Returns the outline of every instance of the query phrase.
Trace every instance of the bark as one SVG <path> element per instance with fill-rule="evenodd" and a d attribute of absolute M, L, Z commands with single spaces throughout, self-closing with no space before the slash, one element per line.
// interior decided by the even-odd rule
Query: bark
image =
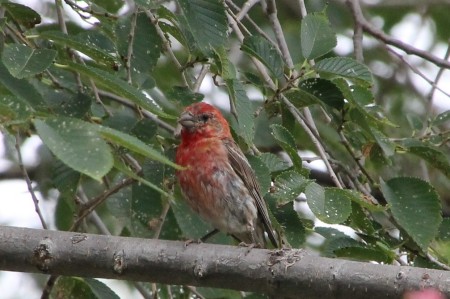
<path fill-rule="evenodd" d="M 270 294 L 277 298 L 321 298 L 399 298 L 405 290 L 433 287 L 450 296 L 450 272 L 446 271 L 401 266 L 383 265 L 319 257 L 304 250 L 270 250 L 209 244 L 191 244 L 186 247 L 184 242 L 109 236 L 0 226 L 0 270 L 43 273 L 59 275 L 106 278 L 174 284 L 224 288 Z"/>

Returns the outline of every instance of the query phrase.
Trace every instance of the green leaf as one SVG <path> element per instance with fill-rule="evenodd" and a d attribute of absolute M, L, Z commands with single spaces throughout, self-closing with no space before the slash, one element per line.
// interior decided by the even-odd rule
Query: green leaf
<path fill-rule="evenodd" d="M 284 149 L 291 159 L 295 168 L 302 173 L 302 161 L 299 155 L 298 155 L 296 146 L 294 138 L 288 130 L 282 126 L 277 124 L 274 124 L 269 127 L 271 128 L 273 137 L 277 140 L 278 144 Z"/>
<path fill-rule="evenodd" d="M 319 99 L 315 96 L 308 92 L 302 89 L 294 88 L 285 93 L 285 95 L 290 102 L 296 107 L 300 109 L 306 107 L 314 105 L 320 105 L 321 103 Z"/>
<path fill-rule="evenodd" d="M 57 44 L 72 48 L 83 53 L 91 58 L 96 61 L 107 66 L 112 67 L 118 64 L 116 57 L 112 55 L 114 48 L 112 42 L 105 36 L 98 32 L 94 33 L 83 33 L 77 36 L 67 35 L 59 31 L 45 31 L 40 33 L 40 37 L 45 39 L 50 40 Z M 110 46 L 105 48 L 107 49 L 102 49 L 98 44 L 107 44 Z"/>
<path fill-rule="evenodd" d="M 305 191 L 306 186 L 312 182 L 307 179 L 296 171 L 285 171 L 276 177 L 274 183 L 275 189 L 275 193 L 272 194 L 273 198 L 274 196 L 280 204 L 284 204 L 291 201 L 296 199 L 300 194 Z"/>
<path fill-rule="evenodd" d="M 52 153 L 68 166 L 77 171 L 87 175 L 97 180 L 99 180 L 110 171 L 113 165 L 113 158 L 109 147 L 104 140 L 101 139 L 95 126 L 75 119 L 57 118 L 49 118 L 44 120 L 35 119 L 33 122 L 37 132 L 46 146 L 50 149 Z"/>
<path fill-rule="evenodd" d="M 55 50 L 43 49 L 33 49 L 27 46 L 19 44 L 8 44 L 4 49 L 2 56 L 2 61 L 11 74 L 15 77 L 20 79 L 26 77 L 30 77 L 45 71 L 52 63 L 57 54 Z"/>
<path fill-rule="evenodd" d="M 204 297 L 202 298 L 217 298 L 215 299 L 226 298 L 233 299 L 242 298 L 242 296 L 240 292 L 234 290 L 224 289 L 214 288 L 196 287 L 196 291 Z M 245 298 L 248 299 L 248 297 L 246 294 Z M 260 298 L 258 299 L 262 299 L 264 298 Z"/>
<path fill-rule="evenodd" d="M 29 7 L 21 4 L 15 3 L 5 2 L 7 3 L 1 3 L 1 7 L 4 7 L 6 10 L 6 16 L 12 18 L 18 23 L 28 28 L 33 28 L 37 24 L 41 23 L 41 18 L 39 14 L 35 11 Z"/>
<path fill-rule="evenodd" d="M 159 152 L 147 145 L 136 137 L 107 127 L 99 126 L 98 129 L 99 134 L 106 139 L 111 142 L 126 148 L 132 151 L 142 155 L 156 161 L 166 164 L 173 167 L 177 169 L 182 169 L 178 165 L 173 162 Z"/>
<path fill-rule="evenodd" d="M 155 26 L 150 21 L 145 13 L 138 13 L 136 21 L 135 31 L 131 32 L 132 28 L 131 23 L 131 14 L 129 17 L 120 19 L 116 26 L 116 32 L 118 43 L 118 50 L 121 57 L 128 57 L 129 43 L 130 43 L 129 36 L 132 32 L 134 35 L 132 49 L 132 54 L 130 64 L 133 76 L 140 73 L 151 73 L 157 62 L 161 54 L 162 46 L 162 41 L 156 30 Z"/>
<path fill-rule="evenodd" d="M 118 169 L 121 172 L 131 178 L 132 178 L 142 184 L 158 192 L 164 196 L 166 197 L 170 197 L 170 195 L 153 183 L 140 176 L 137 174 L 127 166 L 120 160 L 115 158 L 114 163 L 114 168 Z"/>
<path fill-rule="evenodd" d="M 86 115 L 89 111 L 91 107 L 92 101 L 91 97 L 83 93 L 79 93 L 75 94 L 70 94 L 70 98 L 66 99 L 60 96 L 60 101 L 55 105 L 53 109 L 60 115 L 64 116 L 77 118 L 81 118 Z"/>
<path fill-rule="evenodd" d="M 222 1 L 216 0 L 177 0 L 182 11 L 186 21 L 186 24 L 196 43 L 199 49 L 205 54 L 209 52 L 211 48 L 215 48 L 226 45 L 227 37 L 228 24 L 224 6 Z"/>
<path fill-rule="evenodd" d="M 131 214 L 130 210 L 132 194 L 131 191 L 132 187 L 128 186 L 119 190 L 119 191 L 111 195 L 106 202 L 107 207 L 109 212 L 118 222 L 117 224 L 126 225 L 124 226 L 131 227 Z M 124 176 L 119 176 L 120 180 Z"/>
<path fill-rule="evenodd" d="M 128 99 L 140 106 L 159 116 L 171 119 L 176 119 L 176 117 L 169 115 L 162 111 L 160 107 L 156 105 L 153 101 L 149 99 L 141 92 L 122 80 L 110 73 L 100 69 L 70 62 L 67 62 L 67 65 L 60 65 L 60 67 L 73 70 L 92 79 L 99 86 L 113 93 Z"/>
<path fill-rule="evenodd" d="M 11 122 L 24 121 L 28 119 L 36 112 L 28 103 L 24 101 L 20 98 L 10 95 L 0 95 L 0 111 L 1 121 L 5 123 Z"/>
<path fill-rule="evenodd" d="M 131 133 L 145 143 L 151 143 L 156 134 L 158 128 L 154 121 L 153 121 L 149 119 L 144 119 L 140 120 L 135 124 L 131 130 Z"/>
<path fill-rule="evenodd" d="M 352 212 L 349 219 L 350 223 L 348 225 L 354 229 L 355 229 L 364 233 L 367 234 L 373 235 L 375 233 L 375 229 L 373 224 L 371 220 L 365 212 L 361 206 L 353 202 L 352 205 Z"/>
<path fill-rule="evenodd" d="M 155 4 L 156 3 L 152 0 L 137 0 L 135 1 L 137 5 L 142 6 L 142 7 L 150 9 L 150 8 L 154 8 Z"/>
<path fill-rule="evenodd" d="M 323 256 L 328 257 L 336 257 L 334 252 L 339 249 L 351 246 L 358 246 L 359 242 L 353 239 L 341 231 L 334 228 L 328 227 L 314 227 L 314 231 L 321 235 L 326 239 L 322 246 L 321 251 Z"/>
<path fill-rule="evenodd" d="M 448 111 L 443 112 L 436 116 L 434 120 L 432 121 L 432 125 L 434 126 L 438 126 L 443 124 L 450 120 L 450 110 L 446 110 Z"/>
<path fill-rule="evenodd" d="M 335 47 L 337 43 L 336 35 L 331 26 L 325 14 L 317 13 L 312 13 L 303 18 L 301 24 L 301 47 L 303 56 L 307 59 L 314 59 L 324 55 L 331 51 Z"/>
<path fill-rule="evenodd" d="M 444 218 L 439 228 L 439 232 L 437 238 L 438 239 L 442 241 L 450 241 L 450 218 Z"/>
<path fill-rule="evenodd" d="M 381 181 L 381 190 L 386 200 L 391 206 L 392 215 L 396 221 L 412 238 L 422 249 L 426 252 L 430 243 L 437 234 L 440 225 L 442 221 L 441 210 L 441 203 L 438 195 L 432 186 L 428 183 L 418 178 L 408 177 L 398 177 L 385 182 Z"/>
<path fill-rule="evenodd" d="M 319 78 L 312 78 L 304 80 L 299 83 L 299 89 L 304 91 L 308 93 L 313 97 L 315 97 L 316 101 L 320 102 L 334 108 L 338 109 L 342 109 L 344 102 L 344 97 L 342 93 L 338 87 L 332 82 L 328 80 Z"/>
<path fill-rule="evenodd" d="M 245 37 L 244 41 L 241 47 L 242 51 L 256 58 L 264 64 L 273 75 L 277 78 L 282 78 L 284 69 L 284 63 L 280 53 L 278 51 L 271 43 L 261 36 L 252 35 L 252 36 Z"/>
<path fill-rule="evenodd" d="M 372 202 L 370 198 L 368 198 L 364 195 L 355 190 L 345 189 L 340 189 L 340 191 L 337 191 L 343 193 L 343 195 L 352 201 L 356 203 L 362 207 L 365 208 L 370 211 L 384 211 L 386 208 L 382 206 Z"/>
<path fill-rule="evenodd" d="M 413 113 L 407 113 L 405 116 L 412 130 L 413 129 L 415 131 L 420 131 L 423 129 L 424 123 L 421 118 L 417 114 Z"/>
<path fill-rule="evenodd" d="M 450 179 L 450 162 L 448 156 L 443 152 L 439 149 L 433 146 L 424 144 L 419 144 L 417 145 L 409 145 L 411 146 L 406 145 L 408 152 L 419 157 L 423 159 L 431 165 L 442 172 L 446 176 Z"/>
<path fill-rule="evenodd" d="M 140 184 L 134 184 L 132 187 L 132 196 L 130 209 L 131 215 L 131 229 L 133 236 L 142 237 L 153 238 L 155 233 L 163 223 L 161 223 L 161 216 L 163 209 L 161 193 L 147 186 Z M 164 165 L 151 161 L 146 161 L 143 166 L 143 170 L 145 179 L 160 187 L 162 185 L 164 177 Z"/>
<path fill-rule="evenodd" d="M 119 9 L 123 7 L 125 3 L 123 0 L 92 0 L 90 1 L 96 5 L 94 6 L 100 6 L 100 7 L 108 12 L 113 13 L 117 13 Z M 143 1 L 145 0 L 140 0 Z"/>
<path fill-rule="evenodd" d="M 76 213 L 74 208 L 69 204 L 67 198 L 62 194 L 61 193 L 58 197 L 56 207 L 54 213 L 54 219 L 56 227 L 58 230 L 67 231 L 69 230 L 73 222 L 73 217 L 74 213 Z M 71 197 L 71 200 L 73 200 L 73 197 Z"/>
<path fill-rule="evenodd" d="M 247 144 L 250 145 L 253 143 L 254 133 L 254 125 L 253 108 L 250 99 L 248 98 L 244 87 L 240 81 L 236 79 L 230 79 L 226 81 L 227 87 L 229 92 L 230 100 L 235 107 L 238 119 L 233 118 L 231 121 L 231 125 L 235 128 L 235 132 L 244 139 Z"/>
<path fill-rule="evenodd" d="M 178 102 L 180 106 L 185 107 L 193 103 L 194 102 L 199 102 L 203 100 L 204 96 L 203 94 L 199 93 L 195 93 L 190 89 L 187 87 L 178 86 L 174 86 L 173 88 L 166 93 L 166 96 L 174 102 Z"/>
<path fill-rule="evenodd" d="M 273 214 L 279 222 L 284 228 L 284 235 L 290 245 L 294 248 L 301 248 L 304 243 L 306 239 L 306 231 L 299 217 L 298 213 L 294 210 L 294 206 L 292 201 L 272 210 Z"/>
<path fill-rule="evenodd" d="M 95 296 L 99 299 L 120 299 L 120 297 L 115 293 L 107 286 L 104 283 L 92 278 L 83 278 L 84 282 L 88 285 Z"/>
<path fill-rule="evenodd" d="M 182 231 L 185 238 L 196 240 L 202 237 L 214 229 L 211 226 L 205 222 L 188 206 L 184 200 L 179 200 L 171 204 L 171 208 L 174 214 L 179 227 Z"/>
<path fill-rule="evenodd" d="M 53 184 L 60 193 L 72 198 L 76 193 L 81 178 L 81 174 L 69 167 L 60 160 L 55 158 L 51 175 Z"/>
<path fill-rule="evenodd" d="M 393 257 L 389 255 L 384 251 L 377 247 L 368 245 L 358 244 L 358 246 L 352 246 L 344 247 L 334 250 L 336 257 L 342 257 L 360 261 L 376 261 L 376 262 L 389 264 L 393 262 Z"/>
<path fill-rule="evenodd" d="M 53 290 L 53 294 L 57 294 L 61 298 L 72 298 L 95 299 L 104 299 L 108 298 L 113 299 L 120 299 L 118 295 L 113 292 L 110 288 L 100 281 L 89 278 L 69 277 L 60 277 L 57 281 Z"/>
<path fill-rule="evenodd" d="M 235 67 L 231 61 L 230 60 L 227 52 L 224 46 L 220 47 L 218 47 L 214 49 L 214 58 L 215 66 L 217 67 L 217 71 L 220 76 L 226 81 L 229 79 L 234 80 L 237 78 L 236 75 L 236 71 Z"/>
<path fill-rule="evenodd" d="M 263 197 L 267 192 L 268 192 L 271 184 L 271 179 L 269 170 L 265 163 L 257 156 L 247 155 L 246 157 L 248 161 L 256 176 L 258 182 L 260 186 L 261 190 L 260 190 Z"/>
<path fill-rule="evenodd" d="M 270 153 L 262 153 L 259 157 L 266 165 L 271 173 L 280 171 L 285 170 L 289 167 L 289 163 L 278 156 L 274 154 Z"/>
<path fill-rule="evenodd" d="M 334 188 L 324 188 L 315 183 L 312 183 L 306 187 L 305 193 L 308 204 L 312 211 L 320 220 L 332 224 L 345 222 L 351 213 L 351 202 L 349 193 L 345 190 Z"/>
<path fill-rule="evenodd" d="M 46 109 L 46 104 L 42 96 L 38 92 L 33 85 L 30 84 L 27 80 L 23 79 L 18 79 L 12 76 L 4 65 L 0 61 L 0 85 L 2 85 L 12 94 L 17 97 L 22 101 L 34 109 L 39 111 Z"/>
<path fill-rule="evenodd" d="M 364 86 L 358 85 L 353 85 L 352 88 L 353 99 L 361 106 L 372 105 L 374 104 L 374 96 L 370 89 Z"/>
<path fill-rule="evenodd" d="M 373 80 L 372 75 L 368 67 L 364 65 L 353 59 L 344 57 L 334 57 L 321 60 L 315 64 L 314 69 L 320 73 L 342 77 L 353 80 L 366 86 L 370 86 L 373 85 Z"/>

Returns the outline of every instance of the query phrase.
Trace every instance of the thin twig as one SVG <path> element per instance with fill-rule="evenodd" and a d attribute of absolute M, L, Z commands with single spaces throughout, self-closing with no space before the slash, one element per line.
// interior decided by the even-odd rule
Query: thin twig
<path fill-rule="evenodd" d="M 441 262 L 436 258 L 429 253 L 427 253 L 427 258 L 432 262 L 436 264 L 446 270 L 450 270 L 450 266 Z"/>
<path fill-rule="evenodd" d="M 23 163 L 20 147 L 20 134 L 18 131 L 16 134 L 15 146 L 17 153 L 19 167 L 26 182 L 27 186 L 32 198 L 35 208 L 35 210 L 40 220 L 41 224 L 44 229 L 48 229 L 48 227 L 40 210 L 39 205 L 39 201 L 34 192 L 30 178 L 26 169 Z"/>
<path fill-rule="evenodd" d="M 307 13 L 306 7 L 304 1 L 305 0 L 299 0 L 298 2 L 299 4 L 301 17 L 304 18 L 306 17 Z"/>
<path fill-rule="evenodd" d="M 303 113 L 306 113 L 306 117 L 309 117 L 309 121 L 305 121 L 300 117 L 300 113 L 296 107 L 282 94 L 281 99 L 296 120 L 302 127 L 308 135 L 319 153 L 319 155 L 323 160 L 332 180 L 337 187 L 341 189 L 343 188 L 343 184 L 338 178 L 334 170 L 329 162 L 329 157 L 322 145 L 318 136 L 318 132 L 313 121 L 308 109 L 304 109 Z M 312 129 L 310 125 L 314 125 Z"/>
<path fill-rule="evenodd" d="M 159 223 L 158 227 L 154 230 L 155 232 L 153 238 L 155 239 L 159 239 L 160 234 L 166 218 L 167 214 L 170 209 L 171 205 L 169 200 L 166 200 L 163 206 L 163 208 L 161 214 L 159 218 Z"/>
<path fill-rule="evenodd" d="M 132 61 L 133 52 L 133 48 L 135 35 L 136 25 L 137 23 L 138 9 L 136 5 L 132 14 L 131 20 L 130 31 L 128 37 L 128 45 L 127 54 L 125 62 L 125 66 L 127 73 L 127 80 L 129 84 L 132 84 L 131 59 Z"/>
<path fill-rule="evenodd" d="M 183 81 L 184 86 L 189 87 L 189 85 L 185 75 L 183 71 L 184 67 L 179 62 L 171 48 L 170 43 L 166 36 L 158 24 L 158 20 L 154 14 L 149 10 L 145 10 L 145 12 L 148 17 L 153 24 L 154 24 L 156 31 L 158 35 L 161 39 L 163 48 L 177 68 L 181 73 L 181 74 Z"/>
<path fill-rule="evenodd" d="M 369 184 L 374 184 L 375 182 L 367 171 L 361 163 L 360 159 L 357 157 L 352 148 L 349 142 L 346 137 L 343 133 L 341 129 L 340 128 L 338 133 L 344 146 L 357 165 L 358 167 L 369 181 L 371 183 Z"/>
<path fill-rule="evenodd" d="M 193 92 L 198 92 L 203 81 L 210 68 L 210 65 L 208 64 L 203 64 L 200 72 L 197 78 L 193 87 Z"/>
<path fill-rule="evenodd" d="M 79 5 L 73 1 L 69 0 L 64 0 L 64 2 L 68 5 L 84 20 L 88 23 L 87 20 L 94 16 L 108 17 L 113 19 L 117 19 L 119 17 L 115 15 L 108 12 L 102 12 L 93 10 L 90 6 L 84 7 L 83 7 Z M 87 16 L 82 14 L 83 13 L 89 14 Z"/>
<path fill-rule="evenodd" d="M 125 98 L 104 90 L 98 90 L 99 94 L 103 96 L 105 96 L 128 107 L 132 109 L 135 109 L 135 104 L 130 102 L 129 100 Z M 144 110 L 142 113 L 146 118 L 150 119 L 155 122 L 158 126 L 164 129 L 170 133 L 173 134 L 175 128 L 169 124 L 160 119 L 156 116 L 153 114 L 149 112 Z"/>
<path fill-rule="evenodd" d="M 334 183 L 340 188 L 342 188 L 342 184 L 338 179 L 333 169 L 328 161 L 328 157 L 324 149 L 319 140 L 318 135 L 317 129 L 311 129 L 310 126 L 315 126 L 313 122 L 307 125 L 300 116 L 300 113 L 296 107 L 283 95 L 280 96 L 282 100 L 288 108 L 293 115 L 296 120 L 304 129 L 310 137 L 317 150 L 319 151 L 319 154 L 322 158 L 327 168 Z M 276 91 L 277 87 L 269 75 L 263 64 L 260 61 L 253 57 L 250 57 L 253 63 L 263 77 L 265 82 L 267 83 L 272 90 Z M 243 43 L 244 37 L 237 24 L 235 20 L 228 14 L 227 14 L 229 22 L 235 33 L 240 41 Z M 312 120 L 312 116 L 310 116 L 310 120 Z"/>
<path fill-rule="evenodd" d="M 433 100 L 434 94 L 437 88 L 436 87 L 445 69 L 441 67 L 438 72 L 436 76 L 431 89 L 426 99 L 428 100 L 426 111 L 426 112 L 427 117 L 430 113 L 433 102 Z M 449 39 L 447 49 L 445 54 L 444 57 L 445 60 L 448 60 L 450 56 L 450 41 Z"/>
<path fill-rule="evenodd" d="M 41 299 L 46 299 L 50 298 L 50 294 L 54 286 L 56 281 L 59 277 L 59 275 L 50 275 L 48 279 L 41 295 Z"/>
<path fill-rule="evenodd" d="M 354 51 L 355 59 L 360 62 L 364 62 L 363 52 L 363 48 L 362 44 L 363 38 L 363 29 L 357 18 L 356 12 L 352 7 L 349 0 L 345 3 L 349 6 L 353 16 L 354 22 L 354 32 L 352 40 L 353 38 Z"/>
<path fill-rule="evenodd" d="M 429 84 L 437 90 L 439 91 L 448 97 L 450 97 L 450 94 L 448 93 L 438 86 L 437 85 L 434 81 L 428 78 L 418 69 L 414 66 L 409 63 L 404 57 L 404 56 L 398 53 L 392 49 L 388 47 L 385 48 L 389 51 L 387 52 L 389 52 L 395 56 L 408 66 L 412 71 L 421 77 Z"/>
<path fill-rule="evenodd" d="M 267 0 L 267 4 L 266 13 L 268 17 L 275 35 L 276 39 L 284 61 L 289 69 L 294 69 L 294 65 L 285 39 L 281 25 L 277 16 L 277 10 L 275 0 Z"/>
<path fill-rule="evenodd" d="M 247 0 L 243 5 L 238 14 L 236 14 L 236 19 L 237 21 L 241 21 L 248 13 L 252 7 L 260 1 L 261 0 Z"/>
<path fill-rule="evenodd" d="M 250 18 L 248 14 L 246 14 L 245 17 L 248 22 L 249 20 L 249 22 L 257 32 L 273 45 L 276 47 L 276 44 L 268 34 L 254 21 Z M 240 8 L 231 0 L 226 0 L 226 3 L 231 7 L 237 11 L 239 14 Z M 235 17 L 236 22 L 242 27 L 245 28 L 245 27 L 242 22 L 238 20 Z M 231 15 L 234 16 L 234 14 Z M 245 30 L 248 31 L 248 29 Z"/>
<path fill-rule="evenodd" d="M 186 286 L 186 288 L 188 288 L 190 292 L 194 294 L 194 295 L 200 299 L 207 299 L 197 291 L 195 287 L 191 286 Z"/>
<path fill-rule="evenodd" d="M 93 211 L 101 204 L 111 195 L 116 193 L 122 189 L 130 185 L 135 182 L 134 179 L 128 178 L 123 180 L 111 188 L 105 191 L 100 195 L 91 200 L 84 205 L 80 210 L 76 219 L 68 231 L 76 231 L 84 218 L 90 214 Z"/>
<path fill-rule="evenodd" d="M 440 58 L 426 51 L 418 49 L 408 44 L 394 38 L 388 35 L 374 26 L 369 22 L 365 18 L 361 10 L 360 4 L 359 0 L 346 0 L 347 4 L 351 9 L 356 22 L 363 28 L 363 30 L 382 42 L 393 46 L 402 50 L 408 54 L 417 56 L 435 64 L 440 67 L 448 69 L 450 68 L 450 62 L 446 60 Z"/>

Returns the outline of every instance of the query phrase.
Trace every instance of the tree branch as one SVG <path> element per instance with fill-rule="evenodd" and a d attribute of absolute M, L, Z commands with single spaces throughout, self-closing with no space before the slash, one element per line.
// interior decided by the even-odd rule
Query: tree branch
<path fill-rule="evenodd" d="M 406 290 L 430 287 L 437 288 L 448 296 L 450 292 L 450 272 L 445 271 L 410 267 L 374 264 L 318 257 L 303 250 L 284 250 L 272 251 L 264 249 L 251 249 L 233 246 L 206 244 L 191 244 L 186 247 L 184 242 L 120 237 L 9 227 L 2 226 L 0 230 L 0 270 L 43 273 L 73 276 L 111 278 L 124 280 L 145 281 L 173 284 L 227 288 L 275 295 L 278 298 L 365 298 L 398 298 Z"/>
<path fill-rule="evenodd" d="M 388 35 L 381 30 L 378 29 L 365 19 L 363 14 L 358 0 L 346 0 L 347 5 L 349 6 L 352 11 L 355 21 L 362 27 L 364 31 L 371 35 L 375 38 L 386 44 L 391 45 L 397 48 L 402 50 L 406 53 L 411 55 L 415 55 L 424 59 L 438 66 L 443 68 L 450 69 L 450 62 L 436 56 L 426 51 L 415 48 L 408 44 L 394 38 Z"/>

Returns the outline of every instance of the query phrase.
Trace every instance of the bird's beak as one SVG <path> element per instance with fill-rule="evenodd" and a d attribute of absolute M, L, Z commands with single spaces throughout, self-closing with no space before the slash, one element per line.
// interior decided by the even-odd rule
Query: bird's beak
<path fill-rule="evenodd" d="M 186 111 L 180 115 L 180 116 L 178 120 L 178 124 L 176 128 L 174 133 L 175 137 L 179 137 L 181 135 L 181 131 L 183 127 L 187 129 L 191 129 L 191 128 L 195 127 L 195 122 L 196 124 L 194 117 L 190 112 Z"/>
<path fill-rule="evenodd" d="M 195 121 L 194 117 L 191 112 L 185 111 L 180 116 L 178 120 L 178 123 L 182 126 L 188 129 L 193 128 L 195 125 Z"/>

